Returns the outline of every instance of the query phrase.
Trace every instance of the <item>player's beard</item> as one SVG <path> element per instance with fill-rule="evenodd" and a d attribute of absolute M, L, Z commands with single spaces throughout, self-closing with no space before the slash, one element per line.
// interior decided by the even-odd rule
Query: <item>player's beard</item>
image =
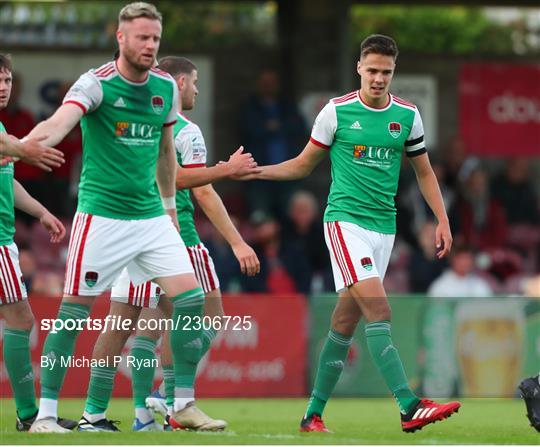
<path fill-rule="evenodd" d="M 147 72 L 153 67 L 155 58 L 151 60 L 146 64 L 138 60 L 137 56 L 129 49 L 125 49 L 124 56 L 127 62 L 136 70 L 140 72 Z"/>
<path fill-rule="evenodd" d="M 194 106 L 195 102 L 195 98 L 194 95 L 190 94 L 186 95 L 183 95 L 182 100 L 182 109 L 185 110 L 192 110 Z"/>

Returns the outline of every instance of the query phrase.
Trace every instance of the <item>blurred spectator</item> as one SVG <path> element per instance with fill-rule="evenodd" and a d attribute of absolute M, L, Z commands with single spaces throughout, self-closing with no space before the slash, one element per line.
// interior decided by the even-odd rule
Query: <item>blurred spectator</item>
<path fill-rule="evenodd" d="M 295 246 L 282 241 L 280 225 L 276 219 L 257 210 L 251 217 L 251 222 L 254 227 L 252 245 L 261 263 L 261 273 L 253 277 L 243 276 L 241 280 L 243 292 L 251 292 L 285 294 L 292 293 L 309 293 L 311 281 L 310 272 L 304 256 Z"/>
<path fill-rule="evenodd" d="M 441 276 L 434 281 L 428 290 L 428 295 L 432 297 L 483 297 L 492 296 L 493 292 L 489 284 L 479 275 L 475 271 L 475 259 L 474 254 L 470 247 L 463 245 L 461 246 L 457 245 L 452 248 L 450 259 L 450 268 L 445 270 Z"/>
<path fill-rule="evenodd" d="M 527 297 L 540 299 L 540 275 L 531 278 L 527 280 L 526 281 L 524 285 L 524 293 Z"/>
<path fill-rule="evenodd" d="M 425 221 L 420 229 L 418 236 L 418 248 L 414 249 L 409 259 L 408 266 L 408 271 L 410 291 L 414 293 L 426 293 L 428 289 L 435 279 L 439 277 L 447 266 L 447 259 L 439 260 L 436 256 L 435 237 L 436 223 L 432 221 Z"/>
<path fill-rule="evenodd" d="M 207 237 L 204 237 L 204 243 L 212 257 L 220 284 L 220 288 L 223 292 L 230 293 L 237 293 L 240 291 L 241 273 L 239 264 L 231 249 L 231 247 L 218 231 L 206 220 L 200 223 L 197 221 L 196 226 L 202 239 L 205 232 Z M 236 228 L 240 228 L 238 221 L 234 216 L 230 216 Z M 210 225 L 202 225 L 207 222 Z"/>
<path fill-rule="evenodd" d="M 408 208 L 408 212 L 410 231 L 416 236 L 421 230 L 425 223 L 434 219 L 434 215 L 422 195 L 418 186 L 417 182 L 412 182 L 400 199 L 402 207 Z M 432 167 L 437 178 L 446 210 L 450 210 L 454 204 L 456 197 L 456 191 L 446 184 L 446 167 L 441 163 L 433 160 Z M 400 212 L 403 211 L 401 207 Z"/>
<path fill-rule="evenodd" d="M 505 245 L 507 241 L 508 229 L 504 211 L 499 202 L 490 196 L 488 175 L 480 165 L 471 162 L 469 166 L 464 167 L 463 180 L 460 190 L 460 194 L 454 209 L 450 213 L 451 222 L 453 222 L 457 239 L 461 238 L 464 243 L 478 249 L 485 249 Z"/>
<path fill-rule="evenodd" d="M 284 226 L 283 233 L 284 244 L 293 246 L 303 256 L 311 279 L 315 273 L 322 279 L 323 272 L 330 267 L 330 262 L 324 239 L 323 229 L 319 215 L 319 206 L 316 198 L 311 192 L 305 191 L 297 191 L 291 198 L 288 210 L 288 218 Z"/>
<path fill-rule="evenodd" d="M 54 272 L 48 271 L 50 272 L 38 272 L 35 276 L 32 293 L 41 295 L 52 296 L 61 296 L 63 292 L 63 277 L 59 274 Z"/>
<path fill-rule="evenodd" d="M 450 139 L 443 151 L 444 163 L 446 170 L 445 182 L 448 187 L 453 190 L 457 190 L 459 186 L 459 180 L 460 172 L 464 163 L 467 159 L 467 150 L 464 141 L 457 135 Z"/>
<path fill-rule="evenodd" d="M 523 224 L 540 225 L 540 214 L 538 208 L 538 198 L 529 177 L 529 161 L 525 158 L 512 158 L 507 160 L 504 172 L 494 178 L 491 185 L 492 196 L 500 203 L 505 211 L 507 220 L 509 224 Z"/>
<path fill-rule="evenodd" d="M 271 69 L 265 69 L 260 72 L 257 79 L 257 91 L 246 102 L 239 111 L 239 134 L 240 144 L 244 145 L 247 151 L 252 153 L 259 165 L 264 165 L 280 163 L 297 155 L 306 143 L 308 135 L 304 121 L 298 110 L 297 106 L 288 99 L 281 96 L 279 77 L 276 71 Z M 293 182 L 275 182 L 255 181 L 250 183 L 247 192 L 248 205 L 251 213 L 258 210 L 275 215 L 282 221 L 286 213 L 286 207 L 295 186 Z"/>

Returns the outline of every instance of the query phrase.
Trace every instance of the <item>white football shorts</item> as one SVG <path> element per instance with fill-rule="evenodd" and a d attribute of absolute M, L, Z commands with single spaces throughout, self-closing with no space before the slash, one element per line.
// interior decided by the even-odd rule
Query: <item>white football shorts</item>
<path fill-rule="evenodd" d="M 336 292 L 340 292 L 360 281 L 377 276 L 383 281 L 389 262 L 395 236 L 391 234 L 385 234 L 365 229 L 353 223 L 337 221 L 333 222 L 324 222 L 325 239 L 330 255 Z"/>
<path fill-rule="evenodd" d="M 69 244 L 64 291 L 65 295 L 84 296 L 96 296 L 111 288 L 125 267 L 135 284 L 139 284 L 157 278 L 189 273 L 193 273 L 193 268 L 186 251 L 185 246 L 169 215 L 164 215 L 149 219 L 133 220 L 125 220 L 113 219 L 77 212 L 75 216 Z"/>

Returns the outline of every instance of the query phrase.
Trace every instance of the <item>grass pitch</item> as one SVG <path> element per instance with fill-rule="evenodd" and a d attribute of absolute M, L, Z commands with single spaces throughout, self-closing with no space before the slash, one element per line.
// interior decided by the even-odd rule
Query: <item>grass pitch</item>
<path fill-rule="evenodd" d="M 0 444 L 213 444 L 533 444 L 539 444 L 540 434 L 528 425 L 524 403 L 517 399 L 464 399 L 462 408 L 448 420 L 430 425 L 413 434 L 406 434 L 401 431 L 398 412 L 392 399 L 331 399 L 325 414 L 325 423 L 334 432 L 330 434 L 298 433 L 298 426 L 306 405 L 306 399 L 200 399 L 197 404 L 211 416 L 226 419 L 230 427 L 223 433 L 168 432 L 160 433 L 131 433 L 133 414 L 131 399 L 114 399 L 108 412 L 108 418 L 120 420 L 122 433 L 75 433 L 64 435 L 16 433 L 13 401 L 9 399 L 0 400 Z M 64 399 L 60 401 L 61 416 L 76 419 L 80 417 L 84 402 L 80 399 Z"/>

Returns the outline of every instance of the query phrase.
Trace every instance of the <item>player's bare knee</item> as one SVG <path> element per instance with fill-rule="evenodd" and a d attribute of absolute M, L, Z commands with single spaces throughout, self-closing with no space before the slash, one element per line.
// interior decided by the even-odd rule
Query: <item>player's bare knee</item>
<path fill-rule="evenodd" d="M 206 293 L 204 307 L 203 311 L 205 316 L 210 317 L 213 321 L 217 320 L 221 320 L 224 315 L 224 313 L 220 289 L 218 288 Z"/>
<path fill-rule="evenodd" d="M 334 314 L 332 318 L 332 322 L 331 326 L 334 331 L 342 335 L 349 337 L 353 335 L 359 322 L 359 318 L 354 315 L 348 315 L 340 313 L 338 314 Z"/>
<path fill-rule="evenodd" d="M 18 330 L 31 331 L 34 324 L 34 316 L 29 305 L 27 300 L 23 300 L 16 303 L 7 305 L 0 307 L 0 318 L 5 319 L 5 327 Z"/>
<path fill-rule="evenodd" d="M 367 322 L 380 321 L 391 321 L 391 309 L 385 299 L 385 303 L 381 302 L 380 303 L 374 304 L 368 307 L 366 305 L 364 312 L 365 317 Z M 379 298 L 378 300 L 383 300 Z"/>
<path fill-rule="evenodd" d="M 30 312 L 26 312 L 20 315 L 14 315 L 10 318 L 6 320 L 6 327 L 26 331 L 31 331 L 34 325 L 34 315 Z"/>

